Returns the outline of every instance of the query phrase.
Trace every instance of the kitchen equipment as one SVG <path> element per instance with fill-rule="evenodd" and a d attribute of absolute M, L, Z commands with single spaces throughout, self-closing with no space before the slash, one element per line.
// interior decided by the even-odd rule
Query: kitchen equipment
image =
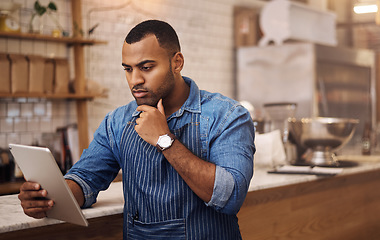
<path fill-rule="evenodd" d="M 272 41 L 277 45 L 281 45 L 286 40 L 292 39 L 295 40 L 302 40 L 317 43 L 331 45 L 337 45 L 336 34 L 336 17 L 335 13 L 327 11 L 323 11 L 309 6 L 305 4 L 287 0 L 272 0 L 264 6 L 260 14 L 260 27 L 264 35 L 260 40 L 259 45 L 264 46 Z"/>
<path fill-rule="evenodd" d="M 243 99 L 252 103 L 257 111 L 264 110 L 262 105 L 272 102 L 293 102 L 297 104 L 296 118 L 326 117 L 337 118 L 352 118 L 360 120 L 351 141 L 342 148 L 338 153 L 346 155 L 361 154 L 361 140 L 365 122 L 370 122 L 372 126 L 376 126 L 375 121 L 376 108 L 375 91 L 375 54 L 372 50 L 335 47 L 326 46 L 310 43 L 287 43 L 280 46 L 252 47 L 244 47 L 238 48 L 237 85 L 237 99 Z"/>
<path fill-rule="evenodd" d="M 288 118 L 293 118 L 296 111 L 297 104 L 296 103 L 284 102 L 280 102 L 278 103 L 268 103 L 264 104 L 264 108 L 267 115 L 267 119 L 269 126 L 269 131 L 273 131 L 277 129 L 279 129 L 280 130 L 283 142 L 287 142 L 288 136 Z"/>
<path fill-rule="evenodd" d="M 319 117 L 317 118 L 303 118 L 299 120 L 294 118 L 289 120 L 289 129 L 297 144 L 312 150 L 311 154 L 306 154 L 305 159 L 307 164 L 315 166 L 338 166 L 339 164 L 335 155 L 334 152 L 345 145 L 352 137 L 360 120 L 355 119 L 339 118 L 327 118 Z"/>
<path fill-rule="evenodd" d="M 276 103 L 268 103 L 264 104 L 264 108 L 266 115 L 266 125 L 270 128 L 265 131 L 273 131 L 277 129 L 281 132 L 281 138 L 283 145 L 287 163 L 290 163 L 296 160 L 297 157 L 296 148 L 293 144 L 289 142 L 288 118 L 293 118 L 296 112 L 297 104 L 290 102 L 280 102 Z"/>

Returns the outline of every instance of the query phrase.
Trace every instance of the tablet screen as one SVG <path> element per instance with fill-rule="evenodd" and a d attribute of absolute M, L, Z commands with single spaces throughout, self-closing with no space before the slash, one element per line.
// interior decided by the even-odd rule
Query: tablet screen
<path fill-rule="evenodd" d="M 26 180 L 39 183 L 43 189 L 47 190 L 47 198 L 53 200 L 55 204 L 47 213 L 47 217 L 56 219 L 84 226 L 88 226 L 88 223 L 81 210 L 76 200 L 66 182 L 53 156 L 48 148 L 30 146 L 15 144 L 9 144 L 9 148 L 17 163 L 23 173 Z"/>

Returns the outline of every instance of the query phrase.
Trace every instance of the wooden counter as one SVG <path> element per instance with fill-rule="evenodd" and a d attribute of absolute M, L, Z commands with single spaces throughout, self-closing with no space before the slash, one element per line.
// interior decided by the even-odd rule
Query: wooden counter
<path fill-rule="evenodd" d="M 258 190 L 249 192 L 243 206 L 238 214 L 240 229 L 244 240 L 257 239 L 305 239 L 310 240 L 314 239 L 337 240 L 380 239 L 380 170 L 378 164 L 368 167 L 364 170 L 356 173 L 352 169 L 345 171 L 349 173 L 333 177 L 320 178 L 310 181 L 283 186 Z M 277 177 L 272 175 L 273 179 Z"/>

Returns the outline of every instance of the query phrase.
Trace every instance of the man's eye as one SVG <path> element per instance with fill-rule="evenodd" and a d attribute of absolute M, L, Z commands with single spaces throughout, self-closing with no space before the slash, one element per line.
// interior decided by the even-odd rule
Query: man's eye
<path fill-rule="evenodd" d="M 140 68 L 142 69 L 140 70 L 144 71 L 148 71 L 153 67 L 149 66 L 144 66 Z"/>
<path fill-rule="evenodd" d="M 126 67 L 123 69 L 127 72 L 131 72 L 132 70 L 132 68 Z"/>

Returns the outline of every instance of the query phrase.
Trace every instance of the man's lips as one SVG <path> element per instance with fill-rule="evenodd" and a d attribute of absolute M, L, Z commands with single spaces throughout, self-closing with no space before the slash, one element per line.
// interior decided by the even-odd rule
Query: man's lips
<path fill-rule="evenodd" d="M 134 97 L 137 98 L 141 98 L 145 97 L 148 93 L 147 91 L 141 90 L 134 90 L 133 93 Z"/>

